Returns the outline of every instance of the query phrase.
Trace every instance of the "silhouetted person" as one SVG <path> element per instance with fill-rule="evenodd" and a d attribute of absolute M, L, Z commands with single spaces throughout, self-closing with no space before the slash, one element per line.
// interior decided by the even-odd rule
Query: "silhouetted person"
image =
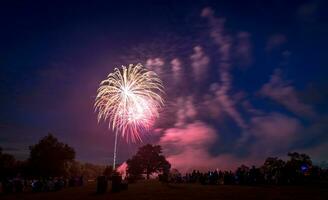
<path fill-rule="evenodd" d="M 97 192 L 98 194 L 102 194 L 106 192 L 107 191 L 108 183 L 106 176 L 98 176 L 97 181 Z"/>

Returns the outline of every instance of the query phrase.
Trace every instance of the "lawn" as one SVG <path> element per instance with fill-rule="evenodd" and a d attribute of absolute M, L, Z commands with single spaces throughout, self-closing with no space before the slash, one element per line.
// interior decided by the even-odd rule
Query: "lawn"
<path fill-rule="evenodd" d="M 68 188 L 58 192 L 36 193 L 15 194 L 0 196 L 0 199 L 7 200 L 19 199 L 24 200 L 56 200 L 93 199 L 97 200 L 104 199 L 122 200 L 125 199 L 130 200 L 139 199 L 148 200 L 152 199 L 161 200 L 167 200 L 200 199 L 211 199 L 215 200 L 226 199 L 241 199 L 245 200 L 264 199 L 282 199 L 309 200 L 324 199 L 328 199 L 328 188 L 323 186 L 284 186 L 280 187 L 274 186 L 228 186 L 224 185 L 216 186 L 204 186 L 196 184 L 162 184 L 156 181 L 143 181 L 135 184 L 130 184 L 128 190 L 117 193 L 110 193 L 109 191 L 105 194 L 101 195 L 95 194 L 96 184 L 88 184 L 82 187 Z"/>

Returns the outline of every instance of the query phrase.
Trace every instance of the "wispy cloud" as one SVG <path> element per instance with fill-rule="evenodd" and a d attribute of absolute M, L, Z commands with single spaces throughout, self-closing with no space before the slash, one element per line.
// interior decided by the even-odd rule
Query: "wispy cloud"
<path fill-rule="evenodd" d="M 158 143 L 166 150 L 165 153 L 168 157 L 166 158 L 172 163 L 173 167 L 185 172 L 194 169 L 201 169 L 205 170 L 209 168 L 209 162 L 218 162 L 214 159 L 211 159 L 212 156 L 208 154 L 209 146 L 218 139 L 218 136 L 215 129 L 212 128 L 208 125 L 202 122 L 197 122 L 188 124 L 184 127 L 178 128 L 173 128 L 166 130 L 163 136 Z"/>
<path fill-rule="evenodd" d="M 194 78 L 198 81 L 204 80 L 206 77 L 208 70 L 208 65 L 210 61 L 209 57 L 205 54 L 202 47 L 200 46 L 195 46 L 193 50 L 194 50 L 194 53 L 190 56 L 191 62 L 191 64 L 193 71 Z"/>
<path fill-rule="evenodd" d="M 228 153 L 222 153 L 217 155 L 210 153 L 210 150 L 220 138 L 217 130 L 206 123 L 199 121 L 195 121 L 195 122 L 187 124 L 184 127 L 167 129 L 164 133 L 159 142 L 160 145 L 163 146 L 164 152 L 167 157 L 168 161 L 172 164 L 172 168 L 176 168 L 182 172 L 189 172 L 195 169 L 203 171 L 221 169 L 228 170 L 232 170 L 243 164 L 253 165 L 262 162 L 263 158 L 251 157 L 240 157 L 232 153 L 232 151 Z"/>
<path fill-rule="evenodd" d="M 258 116 L 251 119 L 250 127 L 248 131 L 253 136 L 255 141 L 251 147 L 251 152 L 252 154 L 265 156 L 276 155 L 280 153 L 285 154 L 291 148 L 293 144 L 300 135 L 302 128 L 300 121 L 298 119 L 284 115 L 280 113 L 270 113 L 263 116 Z"/>
<path fill-rule="evenodd" d="M 173 58 L 175 59 L 171 60 L 171 70 L 173 74 L 173 76 L 175 80 L 175 81 L 179 81 L 181 74 L 182 63 L 181 62 L 178 58 Z"/>
<path fill-rule="evenodd" d="M 183 97 L 179 97 L 177 100 L 177 108 L 176 115 L 177 119 L 175 125 L 176 126 L 182 126 L 188 121 L 193 120 L 196 118 L 197 112 L 196 108 L 193 103 L 193 97 L 191 96 L 189 96 L 185 98 Z"/>
<path fill-rule="evenodd" d="M 253 61 L 252 56 L 252 47 L 250 39 L 251 36 L 250 33 L 246 32 L 239 32 L 237 36 L 237 43 L 235 49 L 235 55 L 239 65 L 242 66 L 247 66 L 251 65 Z"/>
<path fill-rule="evenodd" d="M 223 18 L 219 18 L 215 17 L 214 12 L 210 7 L 207 7 L 202 10 L 201 15 L 203 18 L 207 19 L 210 27 L 210 35 L 213 39 L 216 44 L 218 45 L 220 54 L 220 60 L 223 61 L 230 61 L 230 52 L 232 44 L 232 40 L 231 36 L 225 33 L 224 25 L 225 21 L 225 19 Z"/>
<path fill-rule="evenodd" d="M 231 98 L 229 94 L 231 87 L 231 83 L 232 79 L 230 71 L 231 65 L 231 57 L 232 37 L 226 33 L 224 26 L 225 19 L 215 17 L 214 12 L 211 8 L 207 7 L 202 10 L 201 16 L 207 19 L 209 23 L 210 29 L 210 35 L 213 39 L 214 43 L 218 46 L 219 52 L 219 60 L 220 58 L 219 67 L 219 77 L 220 83 L 216 85 L 217 90 L 215 92 L 216 97 L 222 106 L 222 108 L 229 116 L 235 120 L 238 125 L 242 128 L 246 128 L 246 125 L 240 114 L 235 107 L 234 102 Z"/>
<path fill-rule="evenodd" d="M 274 34 L 270 36 L 269 37 L 267 41 L 265 49 L 268 51 L 270 51 L 274 49 L 275 48 L 279 47 L 287 42 L 287 38 L 284 34 L 278 33 L 276 34 Z"/>
<path fill-rule="evenodd" d="M 282 72 L 280 69 L 276 69 L 272 75 L 268 83 L 264 84 L 261 89 L 260 92 L 263 96 L 266 96 L 270 98 L 276 102 L 282 105 L 287 109 L 292 112 L 301 117 L 314 117 L 315 115 L 314 109 L 313 109 L 311 105 L 306 104 L 302 102 L 298 96 L 296 91 L 294 87 L 290 84 L 290 82 L 283 80 L 282 76 Z"/>
<path fill-rule="evenodd" d="M 316 21 L 318 17 L 318 13 L 319 3 L 318 1 L 315 1 L 311 2 L 305 3 L 301 5 L 300 5 L 297 11 L 297 16 L 301 21 L 306 22 L 314 22 Z"/>
<path fill-rule="evenodd" d="M 161 58 L 150 58 L 148 59 L 147 59 L 146 63 L 146 67 L 149 68 L 149 69 L 154 71 L 160 75 L 162 75 L 163 71 L 164 71 L 163 67 L 165 63 L 163 59 Z"/>

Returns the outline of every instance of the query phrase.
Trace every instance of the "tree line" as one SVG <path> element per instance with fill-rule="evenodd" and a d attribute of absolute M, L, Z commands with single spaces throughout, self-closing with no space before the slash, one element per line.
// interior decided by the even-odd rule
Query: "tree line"
<path fill-rule="evenodd" d="M 186 182 L 188 183 L 199 182 L 203 184 L 293 184 L 323 181 L 328 181 L 328 170 L 314 165 L 309 155 L 294 152 L 288 154 L 289 159 L 285 161 L 277 157 L 268 157 L 260 167 L 240 165 L 235 171 L 224 171 L 218 170 L 205 172 L 201 172 L 196 169 L 183 175 L 177 169 L 171 169 L 171 165 L 166 159 L 162 152 L 161 146 L 148 144 L 139 148 L 136 154 L 131 158 L 126 161 L 127 166 L 126 171 L 126 178 L 131 182 L 141 179 L 149 179 L 152 174 L 158 176 L 161 181 L 168 182 Z M 68 145 L 61 142 L 50 133 L 36 144 L 29 147 L 30 153 L 28 159 L 23 161 L 16 160 L 13 155 L 4 153 L 0 147 L 0 182 L 6 179 L 17 177 L 22 177 L 26 179 L 57 177 L 73 177 L 82 176 L 86 179 L 94 179 L 100 175 L 104 175 L 110 178 L 113 173 L 112 166 L 102 166 L 89 163 L 82 163 L 75 160 L 76 151 Z"/>
<path fill-rule="evenodd" d="M 90 163 L 82 163 L 76 160 L 75 159 L 76 152 L 73 148 L 68 145 L 61 142 L 55 137 L 51 134 L 49 134 L 43 138 L 36 144 L 29 147 L 30 152 L 28 159 L 24 160 L 25 161 L 16 160 L 14 156 L 10 154 L 4 153 L 0 146 L 0 181 L 16 177 L 31 178 L 63 177 L 84 176 L 84 178 L 89 179 L 95 179 L 98 175 L 103 173 L 106 168 L 105 166 L 97 165 Z"/>
<path fill-rule="evenodd" d="M 328 183 L 328 172 L 327 168 L 322 168 L 318 166 L 314 165 L 309 155 L 296 152 L 291 152 L 287 154 L 289 160 L 285 161 L 277 157 L 268 157 L 260 167 L 242 165 L 235 170 L 223 171 L 218 169 L 213 171 L 201 172 L 196 169 L 183 175 L 176 169 L 172 169 L 170 164 L 162 154 L 161 146 L 148 144 L 139 148 L 137 153 L 131 159 L 127 160 L 127 179 L 131 182 L 141 179 L 149 178 L 151 174 L 157 174 L 161 182 L 185 183 L 218 184 L 238 184 L 242 185 L 263 184 L 271 184 L 279 185 L 317 183 Z"/>
<path fill-rule="evenodd" d="M 169 176 L 163 179 L 165 182 L 184 183 L 200 183 L 206 185 L 208 184 L 213 185 L 225 184 L 230 185 L 236 184 L 243 185 L 265 184 L 272 185 L 287 185 L 310 184 L 328 184 L 328 169 L 314 165 L 310 157 L 306 154 L 301 154 L 296 152 L 292 152 L 288 154 L 289 159 L 285 161 L 277 157 L 268 157 L 261 166 L 257 167 L 254 166 L 250 167 L 243 164 L 234 171 L 227 171 L 217 170 L 205 172 L 201 172 L 196 169 L 189 173 L 183 175 L 176 169 L 171 170 Z"/>

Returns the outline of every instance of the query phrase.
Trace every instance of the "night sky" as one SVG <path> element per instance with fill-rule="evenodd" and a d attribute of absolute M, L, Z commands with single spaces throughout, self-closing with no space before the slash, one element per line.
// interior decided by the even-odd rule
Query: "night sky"
<path fill-rule="evenodd" d="M 128 144 L 120 137 L 118 149 L 118 161 L 123 162 L 135 153 L 136 148 L 146 143 L 160 144 L 173 167 L 183 171 L 195 168 L 204 169 L 229 169 L 241 164 L 261 164 L 267 156 L 284 157 L 290 151 L 307 152 L 317 164 L 328 159 L 328 37 L 328 14 L 326 1 L 148 1 L 129 2 L 119 1 L 115 3 L 108 1 L 25 1 L 5 0 L 0 2 L 0 145 L 5 152 L 13 154 L 19 159 L 27 159 L 29 152 L 28 147 L 50 132 L 76 149 L 77 160 L 102 164 L 111 164 L 114 138 L 106 123 L 99 123 L 93 106 L 99 83 L 117 66 L 140 63 L 159 74 L 165 85 L 165 105 L 152 131 L 141 133 L 144 143 Z"/>

